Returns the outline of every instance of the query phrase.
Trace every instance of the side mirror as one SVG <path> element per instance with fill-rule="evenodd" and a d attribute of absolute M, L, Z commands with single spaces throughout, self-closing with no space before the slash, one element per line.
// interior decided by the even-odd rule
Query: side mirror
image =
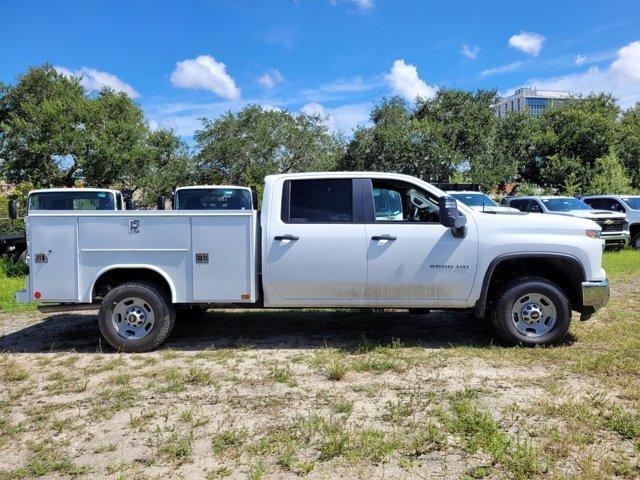
<path fill-rule="evenodd" d="M 157 209 L 160 210 L 165 210 L 166 198 L 164 195 L 162 195 L 157 198 Z"/>
<path fill-rule="evenodd" d="M 17 201 L 18 200 L 12 199 L 8 201 L 8 214 L 10 219 L 13 220 L 17 219 L 18 212 L 18 208 Z"/>
<path fill-rule="evenodd" d="M 455 237 L 464 237 L 466 234 L 466 216 L 460 212 L 457 207 L 457 202 L 455 198 L 450 196 L 444 196 L 439 198 L 439 213 L 441 224 L 446 227 L 452 229 L 452 232 Z"/>

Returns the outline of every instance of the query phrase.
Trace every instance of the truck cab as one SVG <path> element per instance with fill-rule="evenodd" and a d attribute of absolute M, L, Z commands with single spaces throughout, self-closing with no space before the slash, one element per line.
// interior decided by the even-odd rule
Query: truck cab
<path fill-rule="evenodd" d="M 595 195 L 582 197 L 581 200 L 595 209 L 617 212 L 626 215 L 629 225 L 629 229 L 631 238 L 630 243 L 633 248 L 640 249 L 640 196 L 636 195 Z"/>
<path fill-rule="evenodd" d="M 253 210 L 257 204 L 251 189 L 247 187 L 223 185 L 201 185 L 197 186 L 189 186 L 179 187 L 175 189 L 174 193 L 173 210 Z"/>
<path fill-rule="evenodd" d="M 122 193 L 117 190 L 93 188 L 52 188 L 50 189 L 42 189 L 30 191 L 27 198 L 27 212 L 34 210 L 108 210 L 112 211 L 125 210 L 126 205 Z"/>

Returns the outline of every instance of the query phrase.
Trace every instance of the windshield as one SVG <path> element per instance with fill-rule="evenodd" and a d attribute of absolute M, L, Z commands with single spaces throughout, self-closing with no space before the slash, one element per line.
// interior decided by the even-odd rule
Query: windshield
<path fill-rule="evenodd" d="M 485 194 L 481 193 L 451 193 L 452 196 L 459 200 L 463 203 L 468 206 L 497 206 L 497 204 L 489 197 Z"/>
<path fill-rule="evenodd" d="M 29 195 L 28 204 L 28 210 L 115 210 L 114 197 L 112 193 L 95 191 L 85 192 L 70 191 L 68 192 L 45 192 L 33 193 Z"/>
<path fill-rule="evenodd" d="M 640 197 L 621 197 L 621 198 L 629 207 L 630 208 L 634 210 L 640 210 Z"/>
<path fill-rule="evenodd" d="M 180 210 L 239 210 L 252 209 L 252 202 L 251 193 L 248 189 L 230 188 L 203 188 L 201 189 L 189 189 L 179 190 L 176 194 L 175 205 L 175 209 Z"/>
<path fill-rule="evenodd" d="M 560 197 L 562 198 L 542 199 L 542 201 L 548 210 L 553 211 L 566 212 L 572 210 L 590 210 L 593 208 L 588 205 L 582 201 L 575 198 L 569 197 Z"/>

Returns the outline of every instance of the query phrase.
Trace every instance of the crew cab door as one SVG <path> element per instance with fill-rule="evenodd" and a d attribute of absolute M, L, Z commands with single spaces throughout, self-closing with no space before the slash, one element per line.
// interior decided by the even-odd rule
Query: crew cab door
<path fill-rule="evenodd" d="M 362 189 L 360 180 L 347 178 L 322 178 L 318 179 L 292 179 L 275 186 L 275 193 L 271 199 L 272 212 L 265 238 L 266 272 L 263 276 L 265 295 L 271 305 L 328 305 L 346 305 L 357 304 L 363 297 L 366 282 L 367 256 L 367 243 L 362 215 Z"/>
<path fill-rule="evenodd" d="M 367 241 L 367 256 L 368 274 L 365 298 L 371 305 L 407 307 L 412 306 L 456 306 L 465 302 L 473 286 L 477 262 L 478 240 L 473 219 L 468 217 L 467 232 L 465 238 L 456 238 L 450 229 L 443 226 L 439 221 L 438 199 L 420 187 L 404 181 L 375 178 L 364 182 L 364 210 Z"/>

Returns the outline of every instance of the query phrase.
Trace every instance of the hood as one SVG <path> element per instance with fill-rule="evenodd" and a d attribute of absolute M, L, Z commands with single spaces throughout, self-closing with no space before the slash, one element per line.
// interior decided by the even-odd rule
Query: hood
<path fill-rule="evenodd" d="M 605 210 L 572 210 L 565 212 L 550 212 L 556 214 L 588 219 L 604 219 L 608 218 L 613 219 L 622 219 L 626 217 L 626 215 L 622 213 Z"/>
<path fill-rule="evenodd" d="M 600 226 L 592 220 L 568 215 L 552 215 L 541 213 L 527 213 L 503 215 L 490 215 L 476 212 L 474 218 L 478 225 L 495 232 L 496 230 L 519 235 L 526 235 L 530 233 L 538 234 L 542 233 L 584 236 L 585 230 L 601 230 Z"/>
<path fill-rule="evenodd" d="M 518 213 L 516 214 L 522 213 L 518 209 L 510 207 L 496 206 L 472 206 L 472 208 L 477 211 L 484 212 L 500 214 L 511 214 Z"/>

